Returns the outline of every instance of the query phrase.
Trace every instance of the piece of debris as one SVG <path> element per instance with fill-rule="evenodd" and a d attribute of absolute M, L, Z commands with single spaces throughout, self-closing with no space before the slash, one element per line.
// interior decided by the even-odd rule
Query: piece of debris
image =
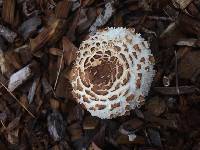
<path fill-rule="evenodd" d="M 5 38 L 8 42 L 13 43 L 17 36 L 17 34 L 16 33 L 12 31 L 8 28 L 2 25 L 0 25 L 0 35 Z"/>
<path fill-rule="evenodd" d="M 63 119 L 62 115 L 58 112 L 54 112 L 50 114 L 49 114 L 47 118 L 47 120 L 48 130 L 51 136 L 54 140 L 55 141 L 59 141 L 64 137 L 65 133 L 65 128 Z"/>
<path fill-rule="evenodd" d="M 40 25 L 41 27 L 41 19 L 38 17 L 34 17 L 32 18 L 31 18 L 22 23 L 22 25 L 20 26 L 18 30 L 21 35 L 22 35 L 25 40 L 26 40 L 31 37 L 32 34 L 37 33 L 37 31 L 39 28 Z"/>
<path fill-rule="evenodd" d="M 13 91 L 21 85 L 26 81 L 32 77 L 35 73 L 36 72 L 37 64 L 34 62 L 21 69 L 15 73 L 11 75 L 8 85 L 8 88 L 11 93 Z"/>
<path fill-rule="evenodd" d="M 97 16 L 96 20 L 91 26 L 89 30 L 89 31 L 91 35 L 95 33 L 99 27 L 101 27 L 107 23 L 108 21 L 112 16 L 115 11 L 114 7 L 113 6 L 114 1 L 110 1 L 112 2 L 109 2 L 105 4 L 105 8 L 103 12 L 100 12 L 102 13 L 98 16 Z"/>

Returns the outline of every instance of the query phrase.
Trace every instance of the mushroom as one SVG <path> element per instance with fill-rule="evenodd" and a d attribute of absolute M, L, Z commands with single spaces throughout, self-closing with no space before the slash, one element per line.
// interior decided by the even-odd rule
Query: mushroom
<path fill-rule="evenodd" d="M 147 42 L 137 33 L 135 33 L 135 30 L 130 28 L 128 29 L 120 27 L 116 28 L 111 27 L 98 31 L 86 40 L 82 42 L 77 53 L 77 57 L 70 73 L 72 89 L 72 93 L 76 101 L 84 106 L 84 108 L 90 112 L 92 116 L 96 116 L 102 119 L 110 119 L 118 117 L 116 116 L 121 116 L 144 103 L 144 97 L 148 95 L 153 78 L 155 74 L 155 70 L 153 68 L 155 61 Z"/>

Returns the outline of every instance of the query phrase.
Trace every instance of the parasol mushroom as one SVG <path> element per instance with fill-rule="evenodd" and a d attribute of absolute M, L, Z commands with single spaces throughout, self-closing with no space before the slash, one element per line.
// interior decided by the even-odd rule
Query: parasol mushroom
<path fill-rule="evenodd" d="M 134 29 L 118 27 L 119 28 L 107 28 L 96 32 L 95 35 L 89 36 L 89 38 L 81 43 L 79 50 L 77 53 L 77 57 L 70 73 L 72 89 L 73 87 L 72 93 L 77 102 L 81 104 L 90 112 L 92 116 L 96 116 L 102 119 L 109 119 L 121 116 L 133 109 L 140 106 L 145 101 L 144 97 L 148 95 L 153 78 L 155 74 L 155 70 L 153 68 L 155 61 L 147 42 L 139 34 L 135 33 Z"/>

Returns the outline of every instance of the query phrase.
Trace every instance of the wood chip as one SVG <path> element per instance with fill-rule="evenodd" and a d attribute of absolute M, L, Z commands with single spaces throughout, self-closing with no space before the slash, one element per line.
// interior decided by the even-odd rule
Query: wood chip
<path fill-rule="evenodd" d="M 173 4 L 176 8 L 182 9 L 182 10 L 186 8 L 193 0 L 171 0 Z"/>
<path fill-rule="evenodd" d="M 36 89 L 39 83 L 40 79 L 39 77 L 35 79 L 34 80 L 28 94 L 28 97 L 27 98 L 30 105 L 33 101 L 35 95 Z"/>
<path fill-rule="evenodd" d="M 55 14 L 57 18 L 67 19 L 65 18 L 67 18 L 72 6 L 72 2 L 68 0 L 63 0 L 59 2 L 58 3 L 55 9 Z"/>
<path fill-rule="evenodd" d="M 50 114 L 49 114 L 47 118 L 47 120 L 48 130 L 51 136 L 54 140 L 55 141 L 59 141 L 64 137 L 65 133 L 65 128 L 63 119 L 62 115 L 58 112 L 54 112 Z"/>
<path fill-rule="evenodd" d="M 143 125 L 143 121 L 139 120 L 141 119 L 134 118 L 136 119 L 127 120 L 129 121 L 125 122 L 122 124 L 121 125 L 119 129 L 120 133 L 125 134 L 123 135 L 128 135 L 136 131 L 137 130 L 141 129 L 142 125 Z"/>
<path fill-rule="evenodd" d="M 191 17 L 190 17 L 187 15 L 182 14 L 177 21 L 177 23 L 182 32 L 185 33 L 198 36 L 200 33 L 200 21 Z"/>
<path fill-rule="evenodd" d="M 166 104 L 164 100 L 160 97 L 156 96 L 157 97 L 153 97 L 150 99 L 149 100 L 145 106 L 145 107 L 148 111 L 156 116 L 160 116 L 163 112 L 164 114 L 164 112 L 166 108 Z"/>
<path fill-rule="evenodd" d="M 62 56 L 62 50 L 57 48 L 50 48 L 49 51 L 50 54 L 57 56 Z"/>
<path fill-rule="evenodd" d="M 63 37 L 62 41 L 63 45 L 64 53 L 64 59 L 66 62 L 66 63 L 68 66 L 75 60 L 77 51 L 78 51 L 78 49 L 67 37 Z"/>
<path fill-rule="evenodd" d="M 16 33 L 12 31 L 8 28 L 2 25 L 0 25 L 0 35 L 4 37 L 9 43 L 13 43 L 17 36 L 17 34 Z"/>
<path fill-rule="evenodd" d="M 2 74 L 6 73 L 8 70 L 5 58 L 4 54 L 2 50 L 0 50 L 0 69 Z"/>
<path fill-rule="evenodd" d="M 165 95 L 178 95 L 176 87 L 155 87 L 154 90 L 159 93 Z M 195 92 L 197 88 L 194 86 L 180 86 L 178 87 L 180 92 L 179 93 L 180 95 L 185 94 L 190 94 Z"/>
<path fill-rule="evenodd" d="M 81 127 L 79 123 L 75 123 L 67 127 L 67 129 L 70 135 L 71 139 L 72 143 L 73 142 L 81 138 L 83 133 Z"/>
<path fill-rule="evenodd" d="M 92 130 L 96 129 L 97 125 L 98 127 L 99 122 L 100 121 L 96 118 L 90 116 L 86 116 L 84 119 L 83 125 L 83 129 L 86 130 Z"/>
<path fill-rule="evenodd" d="M 41 27 L 41 19 L 38 17 L 34 17 L 29 19 L 25 21 L 24 21 L 18 29 L 19 33 L 22 35 L 25 40 L 26 40 L 30 37 L 31 37 L 32 34 L 37 33 L 37 31 L 39 28 L 40 25 Z"/>
<path fill-rule="evenodd" d="M 51 97 L 50 102 L 51 108 L 54 110 L 59 110 L 60 104 L 59 100 L 52 98 Z"/>
<path fill-rule="evenodd" d="M 34 74 L 36 70 L 37 65 L 36 63 L 32 63 L 23 68 L 18 71 L 11 76 L 8 84 L 8 88 L 10 92 L 14 91 L 15 89 L 21 85 L 26 81 L 31 78 Z"/>
<path fill-rule="evenodd" d="M 105 4 L 105 8 L 104 12 L 103 12 L 98 16 L 96 20 L 91 26 L 89 30 L 90 34 L 94 34 L 98 28 L 106 24 L 109 19 L 111 18 L 115 11 L 114 7 L 113 6 L 114 1 L 110 1 L 112 2 L 109 2 Z"/>
<path fill-rule="evenodd" d="M 63 33 L 61 32 L 63 29 L 65 22 L 65 21 L 58 19 L 53 19 L 53 20 L 48 27 L 44 27 L 42 31 L 38 34 L 36 38 L 30 40 L 30 45 L 32 53 L 33 52 L 35 52 L 39 50 L 45 45 L 48 43 L 56 42 L 60 37 Z"/>
<path fill-rule="evenodd" d="M 135 145 L 133 144 L 138 144 L 140 145 L 143 144 L 141 145 L 145 144 L 145 138 L 141 136 L 135 136 L 137 137 L 133 140 L 129 140 L 129 139 L 128 135 L 126 135 L 120 134 L 117 138 L 116 140 L 117 144 L 121 144 L 119 145 L 124 144 L 133 145 L 131 144 Z"/>
<path fill-rule="evenodd" d="M 16 4 L 16 0 L 7 0 L 3 2 L 3 4 L 2 17 L 5 22 L 12 25 L 15 24 L 14 20 L 15 22 Z"/>
<path fill-rule="evenodd" d="M 45 95 L 49 93 L 51 90 L 52 92 L 52 88 L 50 84 L 46 78 L 47 77 L 43 77 L 42 80 L 41 84 L 42 84 L 43 91 Z"/>
<path fill-rule="evenodd" d="M 152 123 L 156 123 L 160 125 L 161 125 L 166 128 L 166 127 L 169 128 L 174 129 L 178 129 L 178 123 L 177 119 L 165 119 L 157 117 L 153 115 L 147 111 L 144 112 L 145 120 Z"/>

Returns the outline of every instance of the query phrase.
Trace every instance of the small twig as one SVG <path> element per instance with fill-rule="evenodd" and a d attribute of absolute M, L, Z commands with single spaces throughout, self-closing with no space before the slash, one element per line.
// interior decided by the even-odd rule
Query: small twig
<path fill-rule="evenodd" d="M 178 76 L 178 64 L 177 53 L 175 49 L 175 66 L 176 80 L 176 88 L 178 96 L 180 93 L 179 87 Z"/>
<path fill-rule="evenodd" d="M 10 81 L 8 79 L 5 84 L 6 84 Z M 0 89 L 3 87 L 1 84 Z"/>
<path fill-rule="evenodd" d="M 30 114 L 33 118 L 37 118 L 24 106 L 25 105 L 21 103 L 15 96 L 12 92 L 10 92 L 8 88 L 1 82 L 0 83 L 7 91 L 17 102 L 18 103 Z"/>
<path fill-rule="evenodd" d="M 170 17 L 156 16 L 147 16 L 147 19 L 153 20 L 166 21 L 173 21 L 175 20 Z"/>
<path fill-rule="evenodd" d="M 57 83 L 60 75 L 62 65 L 64 56 L 64 47 L 62 53 L 62 54 L 59 67 L 57 74 L 56 80 L 54 86 L 54 90 L 56 90 Z"/>
<path fill-rule="evenodd" d="M 141 28 L 145 33 L 155 35 L 153 36 L 157 37 L 157 34 L 155 32 L 144 27 Z"/>

